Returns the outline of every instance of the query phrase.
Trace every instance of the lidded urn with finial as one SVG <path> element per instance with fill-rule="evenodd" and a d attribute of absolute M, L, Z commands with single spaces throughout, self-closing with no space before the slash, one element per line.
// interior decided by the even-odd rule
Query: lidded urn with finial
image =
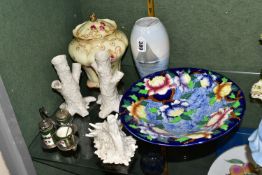
<path fill-rule="evenodd" d="M 81 64 L 86 73 L 88 78 L 87 85 L 89 88 L 99 87 L 99 79 L 95 70 L 91 65 L 95 60 L 95 54 L 99 51 L 103 50 L 108 52 L 109 58 L 111 62 L 113 72 L 114 71 L 120 70 L 121 59 L 128 45 L 128 39 L 124 33 L 117 29 L 117 25 L 115 21 L 108 19 L 98 19 L 93 13 L 90 17 L 90 20 L 84 22 L 84 23 L 77 25 L 73 31 L 74 39 L 70 42 L 69 47 L 69 53 L 73 60 Z"/>

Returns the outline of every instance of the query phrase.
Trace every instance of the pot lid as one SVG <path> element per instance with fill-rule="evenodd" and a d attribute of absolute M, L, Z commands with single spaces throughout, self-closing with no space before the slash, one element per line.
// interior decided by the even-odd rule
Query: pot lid
<path fill-rule="evenodd" d="M 54 121 L 52 119 L 48 118 L 45 119 L 40 122 L 39 123 L 39 127 L 41 131 L 46 132 L 44 131 L 49 130 L 54 127 Z"/>
<path fill-rule="evenodd" d="M 65 122 L 69 121 L 72 117 L 69 112 L 68 110 L 64 109 L 59 109 L 55 114 L 56 120 L 60 122 Z"/>
<path fill-rule="evenodd" d="M 77 25 L 73 31 L 73 35 L 77 38 L 87 40 L 102 38 L 111 34 L 117 29 L 117 25 L 116 25 L 115 21 L 108 19 L 97 19 L 96 15 L 94 13 L 90 16 L 90 20 L 78 25 Z"/>

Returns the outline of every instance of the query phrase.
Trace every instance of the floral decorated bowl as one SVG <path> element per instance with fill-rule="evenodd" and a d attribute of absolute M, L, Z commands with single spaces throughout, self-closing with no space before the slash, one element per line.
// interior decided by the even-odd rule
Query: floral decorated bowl
<path fill-rule="evenodd" d="M 195 68 L 175 68 L 153 73 L 143 78 L 134 83 L 125 93 L 120 103 L 120 117 L 123 124 L 128 131 L 139 139 L 155 144 L 167 146 L 188 146 L 203 143 L 214 140 L 229 133 L 238 126 L 243 116 L 245 109 L 245 100 L 244 95 L 240 88 L 231 80 L 215 72 L 207 70 Z"/>

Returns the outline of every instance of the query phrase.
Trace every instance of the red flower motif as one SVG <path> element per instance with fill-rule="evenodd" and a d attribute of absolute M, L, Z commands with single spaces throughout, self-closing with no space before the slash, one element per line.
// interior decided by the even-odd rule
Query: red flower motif
<path fill-rule="evenodd" d="M 232 165 L 229 170 L 230 171 L 230 175 L 243 175 L 252 174 L 256 174 L 258 173 L 253 165 L 254 164 L 248 163 L 246 163 L 242 165 Z"/>
<path fill-rule="evenodd" d="M 116 59 L 116 55 L 112 53 L 110 56 L 110 62 L 114 62 Z"/>
<path fill-rule="evenodd" d="M 102 25 L 98 27 L 100 28 L 99 29 L 102 31 L 106 30 L 104 29 L 106 28 Z"/>
<path fill-rule="evenodd" d="M 214 129 L 218 128 L 223 125 L 225 121 L 229 118 L 231 113 L 233 110 L 233 109 L 226 107 L 228 108 L 219 109 L 219 111 L 212 114 L 211 113 L 210 119 L 206 125 L 207 128 L 211 128 Z"/>
<path fill-rule="evenodd" d="M 95 25 L 91 25 L 90 29 L 91 27 L 91 30 L 96 30 L 97 29 Z"/>
<path fill-rule="evenodd" d="M 145 84 L 146 90 L 148 90 L 148 94 L 151 95 L 158 94 L 162 95 L 166 93 L 170 88 L 173 88 L 172 84 L 172 80 L 170 76 L 167 74 L 164 76 L 157 76 L 152 79 L 153 80 L 147 79 L 144 80 Z"/>
<path fill-rule="evenodd" d="M 232 165 L 229 170 L 230 171 L 230 175 L 245 175 L 245 173 L 243 167 L 238 165 Z"/>

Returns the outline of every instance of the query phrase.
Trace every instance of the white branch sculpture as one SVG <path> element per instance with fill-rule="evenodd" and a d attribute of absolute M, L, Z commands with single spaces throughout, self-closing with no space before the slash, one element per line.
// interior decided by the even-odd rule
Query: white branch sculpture
<path fill-rule="evenodd" d="M 112 111 L 118 112 L 119 108 L 120 101 L 122 96 L 118 94 L 117 87 L 118 82 L 121 80 L 124 75 L 122 72 L 118 71 L 113 72 L 111 68 L 111 64 L 110 62 L 108 53 L 105 51 L 101 51 L 96 53 L 95 57 L 95 61 L 91 66 L 95 69 L 97 73 L 99 78 L 99 83 L 101 95 L 98 98 L 97 104 L 101 104 L 99 115 L 100 118 L 106 118 Z"/>
<path fill-rule="evenodd" d="M 136 141 L 132 136 L 126 136 L 126 134 L 121 130 L 121 126 L 120 121 L 117 120 L 118 114 L 114 115 L 108 115 L 107 120 L 102 123 L 98 123 L 94 124 L 90 123 L 88 124 L 94 128 L 95 129 L 89 129 L 90 133 L 85 135 L 88 137 L 92 137 L 94 138 L 95 148 L 97 149 L 95 152 L 98 156 L 103 162 L 104 163 L 125 164 L 124 165 L 128 166 L 131 159 L 134 155 L 137 148 Z"/>
<path fill-rule="evenodd" d="M 51 62 L 56 70 L 60 80 L 54 80 L 51 85 L 51 87 L 57 91 L 62 95 L 65 100 L 65 103 L 61 104 L 60 107 L 61 109 L 65 109 L 69 111 L 69 112 L 72 116 L 77 113 L 78 114 L 83 117 L 89 114 L 88 110 L 90 101 L 91 102 L 96 101 L 96 97 L 87 97 L 83 98 L 80 92 L 79 79 L 80 79 L 81 69 L 81 65 L 78 63 L 73 63 L 72 68 L 72 74 L 71 72 L 67 62 L 66 57 L 65 55 L 58 55 L 51 60 Z"/>

